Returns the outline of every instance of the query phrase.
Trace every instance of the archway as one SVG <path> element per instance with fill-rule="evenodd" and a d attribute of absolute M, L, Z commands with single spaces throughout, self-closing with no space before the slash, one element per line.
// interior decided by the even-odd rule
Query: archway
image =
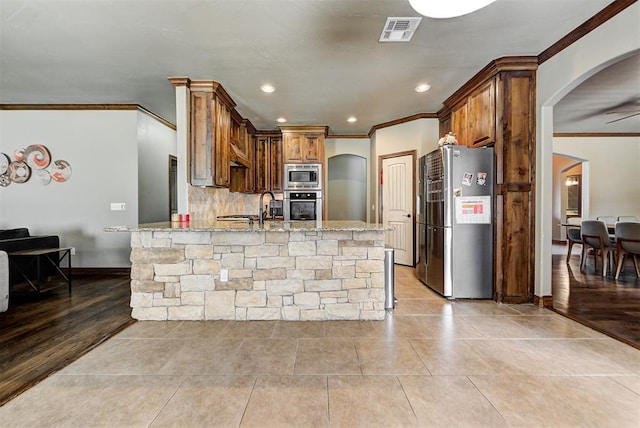
<path fill-rule="evenodd" d="M 328 189 L 327 212 L 329 220 L 357 220 L 366 221 L 367 213 L 367 166 L 366 159 L 360 156 L 349 154 L 341 154 L 329 158 L 327 175 L 328 183 Z"/>
<path fill-rule="evenodd" d="M 537 91 L 536 164 L 536 253 L 535 285 L 534 294 L 546 303 L 550 303 L 551 289 L 551 252 L 553 179 L 553 106 L 573 89 L 590 77 L 612 64 L 640 52 L 640 38 L 628 37 L 628 28 L 637 28 L 640 24 L 640 4 L 634 4 L 579 40 L 539 66 L 537 74 Z"/>

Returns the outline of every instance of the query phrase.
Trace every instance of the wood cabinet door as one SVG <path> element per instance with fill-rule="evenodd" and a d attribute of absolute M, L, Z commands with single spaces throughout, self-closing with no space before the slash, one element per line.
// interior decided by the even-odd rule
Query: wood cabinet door
<path fill-rule="evenodd" d="M 475 91 L 469 96 L 468 103 L 467 121 L 468 125 L 467 129 L 468 147 L 478 147 L 494 143 L 495 141 L 495 117 L 496 113 L 495 98 L 495 88 L 494 79 L 491 79 Z"/>
<path fill-rule="evenodd" d="M 191 97 L 191 125 L 190 158 L 190 181 L 192 185 L 199 186 L 209 186 L 213 185 L 213 170 L 212 152 L 215 135 L 212 131 L 212 112 L 215 112 L 215 103 L 212 94 L 192 92 Z"/>
<path fill-rule="evenodd" d="M 451 131 L 455 134 L 459 144 L 462 145 L 468 146 L 467 135 L 467 112 L 468 106 L 466 102 L 457 106 L 451 113 Z"/>
<path fill-rule="evenodd" d="M 304 134 L 294 133 L 284 133 L 283 136 L 283 149 L 284 163 L 302 163 L 305 161 L 304 152 L 305 141 L 306 139 Z"/>
<path fill-rule="evenodd" d="M 270 153 L 269 138 L 262 136 L 256 136 L 255 147 L 255 172 L 256 192 L 261 192 L 267 189 L 269 181 L 268 170 Z"/>
<path fill-rule="evenodd" d="M 231 124 L 230 112 L 227 106 L 221 102 L 216 102 L 216 119 L 214 124 L 216 136 L 213 153 L 213 162 L 215 166 L 214 171 L 214 185 L 224 187 L 228 187 L 230 182 L 230 156 L 229 151 Z"/>
<path fill-rule="evenodd" d="M 243 126 L 248 153 L 248 157 L 250 162 L 250 166 L 245 169 L 245 187 L 244 191 L 248 193 L 254 193 L 256 190 L 256 183 L 255 166 L 256 162 L 255 155 L 255 136 L 250 133 L 246 130 L 246 126 Z"/>
<path fill-rule="evenodd" d="M 278 191 L 283 191 L 283 145 L 281 137 L 271 137 L 269 146 L 270 150 L 270 182 L 271 188 L 267 190 Z"/>
<path fill-rule="evenodd" d="M 308 163 L 322 163 L 324 156 L 324 135 L 320 134 L 307 134 L 305 136 L 303 150 L 303 160 Z"/>

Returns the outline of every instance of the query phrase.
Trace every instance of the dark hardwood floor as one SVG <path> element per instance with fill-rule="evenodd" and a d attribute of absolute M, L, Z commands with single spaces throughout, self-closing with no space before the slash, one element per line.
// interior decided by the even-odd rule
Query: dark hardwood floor
<path fill-rule="evenodd" d="M 133 322 L 129 305 L 130 280 L 128 275 L 74 275 L 72 295 L 68 294 L 66 286 L 57 288 L 39 296 L 18 284 L 11 291 L 8 311 L 0 314 L 0 406 L 11 399 L 72 362 Z"/>
<path fill-rule="evenodd" d="M 614 279 L 614 275 L 610 273 L 604 277 L 595 270 L 592 257 L 589 257 L 584 273 L 580 272 L 580 260 L 579 255 L 573 255 L 567 265 L 566 260 L 566 255 L 554 254 L 552 258 L 552 280 L 553 310 L 603 333 L 640 349 L 640 278 L 636 277 L 632 259 L 628 261 L 618 280 Z"/>

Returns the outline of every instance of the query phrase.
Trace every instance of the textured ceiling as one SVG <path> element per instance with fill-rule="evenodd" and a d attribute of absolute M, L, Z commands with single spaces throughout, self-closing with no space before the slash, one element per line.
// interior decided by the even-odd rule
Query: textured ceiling
<path fill-rule="evenodd" d="M 424 18 L 410 43 L 378 43 L 386 18 L 418 16 L 404 0 L 0 0 L 0 103 L 137 103 L 170 121 L 175 121 L 175 94 L 168 77 L 214 80 L 221 83 L 237 103 L 238 111 L 259 129 L 277 129 L 276 117 L 285 116 L 289 125 L 328 125 L 332 134 L 367 134 L 372 126 L 419 113 L 438 112 L 444 100 L 493 59 L 513 55 L 537 55 L 609 4 L 612 0 L 499 0 L 480 11 L 462 17 L 443 20 Z M 630 76 L 629 70 L 638 67 L 638 57 L 610 72 L 606 78 L 585 82 L 585 90 L 578 88 L 556 108 L 558 131 L 574 132 L 631 132 L 628 127 L 640 128 L 632 118 L 604 126 L 601 113 L 625 101 L 638 103 L 640 75 Z M 264 94 L 258 89 L 266 81 L 276 86 L 276 93 Z M 428 93 L 416 94 L 413 88 L 424 81 L 432 86 Z M 345 121 L 351 114 L 359 118 L 353 125 Z M 618 71 L 629 77 L 625 82 L 618 78 Z"/>

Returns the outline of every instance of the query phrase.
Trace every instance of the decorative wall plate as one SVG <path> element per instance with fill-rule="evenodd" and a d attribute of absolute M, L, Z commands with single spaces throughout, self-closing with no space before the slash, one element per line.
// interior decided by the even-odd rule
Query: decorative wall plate
<path fill-rule="evenodd" d="M 36 170 L 36 172 L 35 172 L 38 182 L 42 185 L 47 185 L 51 182 L 52 178 L 48 170 L 40 169 L 42 170 Z"/>
<path fill-rule="evenodd" d="M 0 187 L 7 187 L 11 182 L 11 180 L 8 174 L 3 174 L 1 175 L 0 176 Z"/>
<path fill-rule="evenodd" d="M 15 161 L 10 163 L 9 167 L 9 171 L 8 171 L 10 179 L 15 183 L 23 183 L 29 180 L 31 176 L 31 168 L 23 161 Z"/>
<path fill-rule="evenodd" d="M 8 170 L 9 165 L 11 161 L 9 157 L 4 153 L 0 153 L 0 175 L 5 174 Z"/>
<path fill-rule="evenodd" d="M 24 148 L 20 148 L 15 150 L 14 151 L 14 157 L 16 161 L 22 161 L 24 158 L 24 154 L 25 150 Z"/>
<path fill-rule="evenodd" d="M 45 146 L 38 144 L 34 145 L 31 145 L 27 147 L 24 153 L 24 159 L 28 165 L 32 168 L 37 170 L 46 168 L 50 164 L 51 160 L 51 156 L 49 150 Z"/>
<path fill-rule="evenodd" d="M 70 164 L 64 160 L 55 160 L 51 169 L 51 176 L 54 181 L 59 182 L 65 182 L 70 178 L 72 173 Z"/>

